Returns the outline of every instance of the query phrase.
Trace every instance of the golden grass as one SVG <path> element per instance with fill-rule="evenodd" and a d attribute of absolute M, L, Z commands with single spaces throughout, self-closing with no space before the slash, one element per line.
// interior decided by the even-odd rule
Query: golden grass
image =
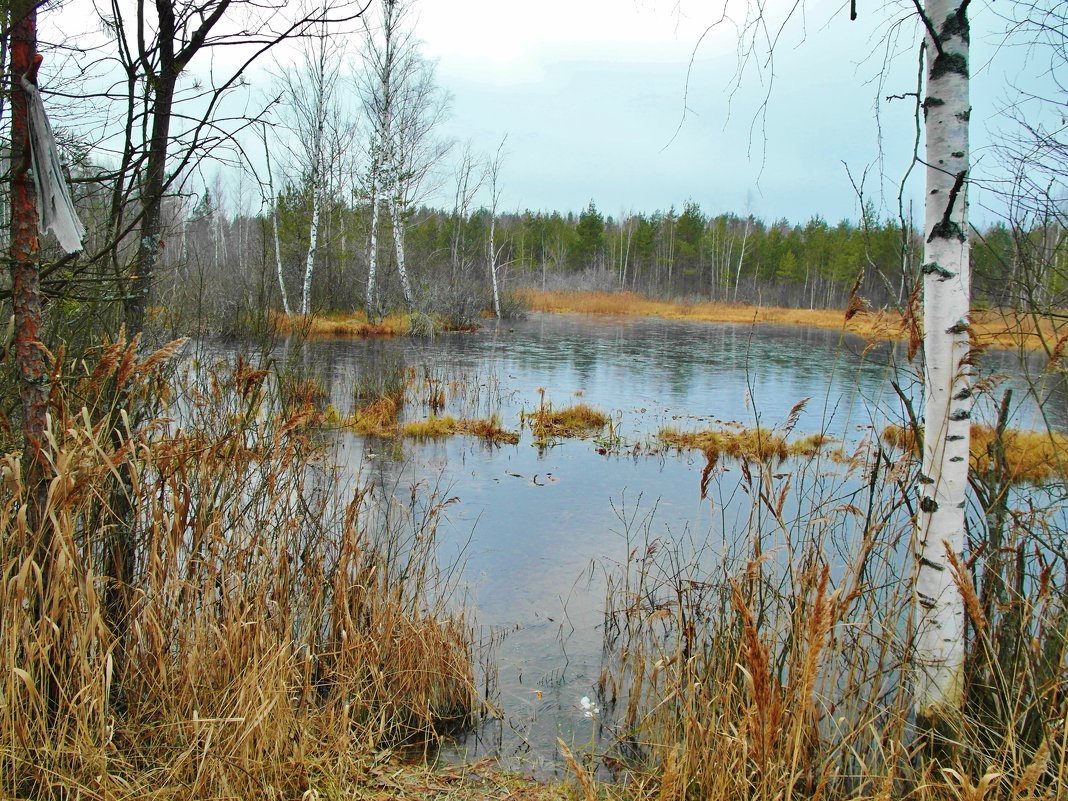
<path fill-rule="evenodd" d="M 843 330 L 871 340 L 903 340 L 909 337 L 905 321 L 898 312 L 860 312 L 846 322 L 844 309 L 804 309 L 724 303 L 686 303 L 655 300 L 633 292 L 572 292 L 525 289 L 521 291 L 525 302 L 535 311 L 628 316 L 649 316 L 678 320 L 741 324 L 775 324 Z M 973 310 L 971 330 L 975 343 L 983 347 L 1055 351 L 1066 331 L 1058 321 L 1004 310 Z"/>
<path fill-rule="evenodd" d="M 519 440 L 519 434 L 502 428 L 496 415 L 485 419 L 456 418 L 450 415 L 439 416 L 432 414 L 428 419 L 406 423 L 401 427 L 400 432 L 403 436 L 415 438 L 442 438 L 458 435 L 466 435 L 476 437 L 489 443 L 516 444 Z"/>
<path fill-rule="evenodd" d="M 682 450 L 701 450 L 713 462 L 724 456 L 757 460 L 767 462 L 774 460 L 781 462 L 789 456 L 810 456 L 815 454 L 828 442 L 828 438 L 821 434 L 808 435 L 790 444 L 785 436 L 777 432 L 759 427 L 734 430 L 679 431 L 669 426 L 660 430 L 657 435 L 658 439 L 667 445 Z"/>
<path fill-rule="evenodd" d="M 585 403 L 579 403 L 558 409 L 543 400 L 542 404 L 532 412 L 523 412 L 523 422 L 529 426 L 534 435 L 535 441 L 543 444 L 557 438 L 580 438 L 590 436 L 600 432 L 612 422 L 609 416 Z"/>
<path fill-rule="evenodd" d="M 51 401 L 49 489 L 36 530 L 27 523 L 28 498 L 15 452 L 0 459 L 0 797 L 39 799 L 353 798 L 392 746 L 433 737 L 438 728 L 468 719 L 476 707 L 469 625 L 441 603 L 443 580 L 436 566 L 432 514 L 422 523 L 383 508 L 362 489 L 348 499 L 330 495 L 330 456 L 309 436 L 307 411 L 292 413 L 269 395 L 265 372 L 240 363 L 232 374 L 211 374 L 205 390 L 189 394 L 180 427 L 165 419 L 124 426 L 113 403 L 115 386 L 129 387 L 131 402 L 145 409 L 164 387 L 150 358 L 137 362 L 137 346 L 120 343 L 102 350 L 95 371 L 56 385 Z"/>
<path fill-rule="evenodd" d="M 369 338 L 403 336 L 409 332 L 409 321 L 407 315 L 395 315 L 386 317 L 380 324 L 368 323 L 365 313 L 359 312 L 349 315 L 310 315 L 306 316 L 296 315 L 288 316 L 279 312 L 272 312 L 270 320 L 273 329 L 283 335 L 301 334 L 308 338 Z"/>
<path fill-rule="evenodd" d="M 340 421 L 341 426 L 355 433 L 367 436 L 390 437 L 396 435 L 401 402 L 395 397 L 387 395 L 371 401 Z"/>
<path fill-rule="evenodd" d="M 1011 483 L 1043 484 L 1053 479 L 1068 477 L 1068 437 L 1056 432 L 1007 429 L 1002 439 L 1007 477 Z M 969 470 L 975 474 L 987 475 L 994 464 L 991 457 L 996 443 L 996 431 L 992 426 L 973 424 L 971 430 Z M 887 444 L 918 456 L 918 444 L 913 430 L 896 425 L 889 425 L 882 431 L 882 438 Z"/>

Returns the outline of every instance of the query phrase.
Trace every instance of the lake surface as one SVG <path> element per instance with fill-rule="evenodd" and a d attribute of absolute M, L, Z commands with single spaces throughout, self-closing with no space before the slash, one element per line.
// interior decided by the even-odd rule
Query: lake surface
<path fill-rule="evenodd" d="M 739 468 L 725 461 L 710 500 L 699 497 L 703 455 L 657 451 L 652 436 L 664 425 L 689 430 L 730 422 L 782 426 L 797 402 L 810 399 L 797 418 L 796 435 L 823 431 L 849 447 L 886 424 L 903 420 L 901 406 L 889 383 L 894 378 L 916 399 L 920 392 L 898 348 L 885 344 L 865 352 L 862 341 L 826 330 L 534 314 L 529 320 L 489 324 L 479 333 L 440 336 L 432 340 L 311 342 L 301 358 L 323 378 L 333 404 L 344 414 L 352 409 L 353 385 L 382 365 L 402 363 L 450 388 L 444 413 L 469 416 L 497 413 L 506 427 L 519 431 L 521 411 L 535 409 L 543 398 L 558 408 L 581 400 L 611 415 L 619 446 L 603 454 L 592 440 L 570 440 L 540 449 L 526 430 L 518 445 L 490 446 L 469 438 L 391 444 L 344 433 L 337 453 L 346 473 L 405 495 L 455 497 L 439 533 L 442 561 L 456 564 L 483 637 L 496 640 L 501 720 L 491 722 L 457 748 L 469 757 L 499 750 L 503 758 L 542 774 L 553 769 L 556 738 L 580 745 L 591 742 L 593 725 L 578 704 L 592 693 L 600 668 L 605 570 L 627 558 L 628 536 L 689 537 L 718 551 L 732 548 L 735 531 L 743 530 L 748 504 L 738 497 Z M 1029 427 L 1042 424 L 1035 395 L 1028 395 L 1024 373 L 1040 377 L 1042 362 L 1021 365 L 1016 355 L 986 354 L 984 372 L 1011 375 L 1002 385 L 1015 388 L 1013 426 Z M 1064 397 L 1039 386 L 1054 427 L 1066 428 Z M 980 416 L 992 414 L 993 398 L 980 397 Z M 410 404 L 405 414 L 414 420 L 428 413 Z"/>

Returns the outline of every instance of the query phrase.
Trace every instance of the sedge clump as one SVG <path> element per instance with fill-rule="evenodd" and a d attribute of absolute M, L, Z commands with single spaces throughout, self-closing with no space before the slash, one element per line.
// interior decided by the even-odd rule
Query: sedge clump
<path fill-rule="evenodd" d="M 595 435 L 611 423 L 608 415 L 585 403 L 580 403 L 558 409 L 543 401 L 537 410 L 523 414 L 524 421 L 530 428 L 537 443 L 544 444 L 558 438 L 579 438 Z"/>
<path fill-rule="evenodd" d="M 669 446 L 681 450 L 701 450 L 712 463 L 724 456 L 768 462 L 773 461 L 781 462 L 789 456 L 813 456 L 830 440 L 824 434 L 811 434 L 790 444 L 784 435 L 761 427 L 736 430 L 679 431 L 669 427 L 660 430 L 657 436 L 660 441 Z"/>

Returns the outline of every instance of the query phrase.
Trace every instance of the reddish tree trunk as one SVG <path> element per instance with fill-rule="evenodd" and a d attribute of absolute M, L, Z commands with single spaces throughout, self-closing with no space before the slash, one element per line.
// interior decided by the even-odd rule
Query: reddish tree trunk
<path fill-rule="evenodd" d="M 50 371 L 40 336 L 42 313 L 38 261 L 38 222 L 35 187 L 30 172 L 28 101 L 19 83 L 24 75 L 35 81 L 39 59 L 36 55 L 36 6 L 31 3 L 23 5 L 24 15 L 17 20 L 11 32 L 11 172 L 11 231 L 10 248 L 15 326 L 15 358 L 23 417 L 23 472 L 31 507 L 31 524 L 35 523 L 37 510 L 32 504 L 44 495 L 45 433 Z"/>

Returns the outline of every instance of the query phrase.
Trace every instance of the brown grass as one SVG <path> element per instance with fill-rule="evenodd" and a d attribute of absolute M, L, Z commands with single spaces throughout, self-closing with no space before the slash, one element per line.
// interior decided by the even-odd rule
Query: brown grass
<path fill-rule="evenodd" d="M 611 419 L 604 413 L 584 403 L 580 403 L 556 409 L 549 402 L 545 402 L 543 392 L 541 406 L 532 412 L 524 412 L 523 421 L 532 430 L 536 442 L 543 444 L 559 438 L 579 438 L 591 436 L 600 432 L 611 423 Z"/>
<path fill-rule="evenodd" d="M 476 707 L 468 624 L 445 608 L 434 553 L 432 520 L 421 528 L 362 489 L 346 500 L 320 488 L 336 486 L 327 454 L 315 444 L 310 410 L 289 411 L 268 395 L 265 373 L 240 362 L 233 373 L 211 373 L 185 400 L 180 423 L 152 419 L 126 426 L 112 403 L 114 386 L 127 387 L 136 410 L 166 398 L 167 384 L 149 358 L 138 363 L 135 344 L 119 343 L 100 351 L 96 369 L 57 387 L 51 400 L 50 487 L 38 530 L 28 525 L 18 453 L 0 459 L 0 798 L 164 799 L 350 797 L 393 745 L 434 737 L 439 727 L 468 719 Z M 126 570 L 115 572 L 117 555 L 124 554 Z"/>
<path fill-rule="evenodd" d="M 400 315 L 388 316 L 379 324 L 368 323 L 365 313 L 360 312 L 350 315 L 336 315 L 332 316 L 314 315 L 303 316 L 299 315 L 288 316 L 279 312 L 272 312 L 270 319 L 271 327 L 282 335 L 300 334 L 307 338 L 369 338 L 403 336 L 409 332 L 408 316 Z"/>
<path fill-rule="evenodd" d="M 1065 569 L 1038 555 L 1028 567 L 1027 597 L 1008 591 L 999 605 L 971 587 L 972 562 L 958 564 L 973 621 L 985 599 L 1001 623 L 987 616 L 973 633 L 972 654 L 996 653 L 1008 630 L 1026 631 L 1020 651 L 990 668 L 996 680 L 976 670 L 968 707 L 954 721 L 954 749 L 948 754 L 925 751 L 913 728 L 913 697 L 901 663 L 909 657 L 913 523 L 901 512 L 899 481 L 911 471 L 888 463 L 864 476 L 870 491 L 859 493 L 845 480 L 823 484 L 820 470 L 804 462 L 789 472 L 756 461 L 723 481 L 741 505 L 722 541 L 653 536 L 651 524 L 623 531 L 626 558 L 609 569 L 603 629 L 605 662 L 596 686 L 596 701 L 604 716 L 598 750 L 626 779 L 630 797 L 663 801 L 860 801 L 1011 801 L 1068 798 L 1068 756 L 1061 721 L 1066 711 L 1065 637 L 1050 630 L 1066 621 Z M 1032 524 L 1022 515 L 1013 523 L 1016 536 L 1033 524 L 1036 541 L 1013 541 L 1012 560 L 1023 570 L 1030 547 L 1042 549 L 1057 511 Z M 794 510 L 780 498 L 805 486 Z M 982 706 L 983 693 L 998 695 L 1000 705 Z M 630 508 L 623 524 L 641 517 Z M 1030 670 L 1043 673 L 1028 687 Z"/>
<path fill-rule="evenodd" d="M 395 436 L 398 430 L 398 421 L 401 404 L 395 396 L 384 396 L 368 403 L 340 421 L 341 426 L 357 434 L 368 436 L 388 437 Z"/>
<path fill-rule="evenodd" d="M 1060 433 L 1006 429 L 1002 439 L 1007 477 L 1011 483 L 1043 484 L 1055 479 L 1068 478 L 1068 437 Z M 992 454 L 997 439 L 995 428 L 974 423 L 971 427 L 970 456 L 970 471 L 984 476 L 993 468 Z M 912 429 L 890 424 L 882 431 L 882 438 L 887 444 L 918 456 L 918 444 Z"/>
<path fill-rule="evenodd" d="M 789 456 L 810 456 L 815 454 L 828 442 L 828 438 L 820 434 L 809 435 L 791 443 L 780 433 L 759 427 L 736 430 L 725 430 L 681 431 L 668 427 L 660 430 L 657 435 L 658 439 L 667 445 L 682 450 L 701 450 L 713 462 L 724 456 L 757 460 L 767 462 L 774 461 L 781 462 Z"/>
<path fill-rule="evenodd" d="M 443 438 L 458 435 L 466 435 L 476 437 L 489 443 L 506 444 L 516 444 L 519 440 L 519 434 L 502 428 L 499 420 L 495 415 L 485 419 L 454 418 L 450 415 L 439 416 L 431 415 L 428 419 L 406 423 L 401 427 L 400 432 L 403 436 L 417 438 Z"/>
<path fill-rule="evenodd" d="M 523 289 L 525 303 L 535 311 L 628 316 L 651 316 L 679 320 L 742 324 L 770 324 L 803 326 L 847 331 L 868 339 L 904 340 L 908 338 L 907 324 L 900 314 L 888 311 L 855 313 L 847 322 L 845 309 L 803 309 L 723 303 L 686 303 L 655 300 L 633 292 L 570 292 Z M 1054 351 L 1064 332 L 1063 324 L 1051 318 L 1038 318 L 1005 310 L 990 309 L 973 311 L 971 329 L 974 342 L 984 347 Z"/>

